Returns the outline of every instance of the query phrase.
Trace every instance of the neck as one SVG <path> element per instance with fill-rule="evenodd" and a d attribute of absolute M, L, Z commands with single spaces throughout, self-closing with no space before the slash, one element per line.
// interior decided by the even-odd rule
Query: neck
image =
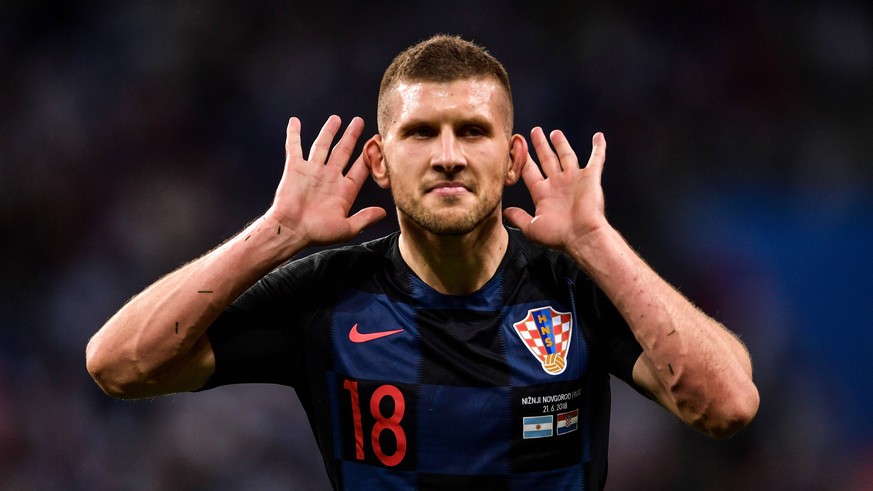
<path fill-rule="evenodd" d="M 460 295 L 472 293 L 481 288 L 495 273 L 507 249 L 509 235 L 498 216 L 488 219 L 468 234 L 457 236 L 436 235 L 421 228 L 407 220 L 400 219 L 400 231 L 399 245 L 401 256 L 410 268 L 427 284 L 439 292 L 448 295 Z"/>

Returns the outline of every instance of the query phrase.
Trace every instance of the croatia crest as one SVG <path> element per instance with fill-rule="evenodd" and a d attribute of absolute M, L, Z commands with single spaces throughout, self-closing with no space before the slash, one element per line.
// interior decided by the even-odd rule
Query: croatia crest
<path fill-rule="evenodd" d="M 572 330 L 572 314 L 559 312 L 550 307 L 529 310 L 526 318 L 513 324 L 515 330 L 527 348 L 540 362 L 544 370 L 551 375 L 556 375 L 562 373 L 566 366 L 566 356 L 570 346 Z"/>

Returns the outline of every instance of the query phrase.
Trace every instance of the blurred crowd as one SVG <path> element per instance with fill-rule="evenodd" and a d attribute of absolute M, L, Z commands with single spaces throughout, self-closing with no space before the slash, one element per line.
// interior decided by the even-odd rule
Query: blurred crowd
<path fill-rule="evenodd" d="M 604 182 L 610 219 L 653 266 L 705 310 L 740 334 L 752 353 L 762 401 L 758 419 L 731 441 L 711 441 L 682 426 L 662 410 L 616 381 L 608 490 L 778 490 L 873 489 L 872 360 L 873 268 L 873 8 L 863 1 L 614 3 L 557 2 L 274 2 L 270 1 L 72 3 L 9 1 L 0 6 L 0 427 L 0 490 L 326 489 L 328 483 L 304 416 L 291 389 L 272 386 L 240 386 L 142 401 L 116 401 L 102 394 L 84 369 L 86 341 L 124 301 L 162 275 L 220 243 L 267 208 L 281 173 L 285 124 L 292 114 L 302 118 L 304 141 L 312 139 L 328 115 L 362 116 L 375 133 L 375 99 L 382 71 L 399 50 L 436 32 L 456 33 L 486 45 L 509 69 L 515 98 L 517 131 L 525 135 L 535 125 L 565 130 L 579 154 L 587 156 L 591 133 L 604 130 L 609 146 Z M 370 183 L 357 204 L 391 207 L 390 196 Z M 530 206 L 523 184 L 508 189 L 505 205 Z M 385 234 L 397 226 L 390 218 L 362 235 L 360 241 Z"/>

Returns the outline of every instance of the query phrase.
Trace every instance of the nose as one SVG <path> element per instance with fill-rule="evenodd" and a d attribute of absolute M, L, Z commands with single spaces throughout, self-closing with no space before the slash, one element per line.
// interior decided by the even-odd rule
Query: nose
<path fill-rule="evenodd" d="M 441 172 L 448 173 L 456 173 L 466 167 L 466 161 L 459 140 L 452 130 L 445 129 L 440 132 L 440 137 L 438 143 L 438 147 L 432 161 L 432 167 Z"/>

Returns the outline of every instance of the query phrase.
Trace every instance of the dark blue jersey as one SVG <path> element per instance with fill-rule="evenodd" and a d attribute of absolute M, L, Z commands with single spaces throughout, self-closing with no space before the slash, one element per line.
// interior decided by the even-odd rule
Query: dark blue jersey
<path fill-rule="evenodd" d="M 306 411 L 334 488 L 340 489 L 601 489 L 605 481 L 610 398 L 609 373 L 632 384 L 632 367 L 642 351 L 613 305 L 568 256 L 528 242 L 518 230 L 510 230 L 509 247 L 495 275 L 476 293 L 459 296 L 442 295 L 423 283 L 400 258 L 396 234 L 366 244 L 320 252 L 290 263 L 269 274 L 237 300 L 207 331 L 215 353 L 216 371 L 206 388 L 233 383 L 264 382 L 293 386 Z"/>

